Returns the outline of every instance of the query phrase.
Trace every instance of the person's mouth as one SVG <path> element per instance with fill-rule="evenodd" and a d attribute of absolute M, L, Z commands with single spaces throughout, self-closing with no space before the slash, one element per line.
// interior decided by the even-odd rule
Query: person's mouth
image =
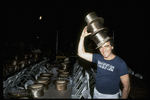
<path fill-rule="evenodd" d="M 108 54 L 105 52 L 102 54 L 105 56 Z"/>

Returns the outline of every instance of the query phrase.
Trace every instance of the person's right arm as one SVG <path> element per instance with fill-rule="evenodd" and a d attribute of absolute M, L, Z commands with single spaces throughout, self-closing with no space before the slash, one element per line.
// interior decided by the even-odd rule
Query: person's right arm
<path fill-rule="evenodd" d="M 85 52 L 84 44 L 84 40 L 86 36 L 91 34 L 92 33 L 87 33 L 87 27 L 84 27 L 84 28 L 80 37 L 79 43 L 78 46 L 78 56 L 90 62 L 92 62 L 92 58 L 93 54 L 91 53 Z"/>

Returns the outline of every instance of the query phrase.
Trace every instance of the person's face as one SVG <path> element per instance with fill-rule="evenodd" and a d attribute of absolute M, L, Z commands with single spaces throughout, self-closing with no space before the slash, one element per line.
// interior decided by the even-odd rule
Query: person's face
<path fill-rule="evenodd" d="M 113 46 L 110 45 L 110 42 L 107 42 L 103 44 L 99 49 L 104 58 L 109 58 L 112 53 Z"/>

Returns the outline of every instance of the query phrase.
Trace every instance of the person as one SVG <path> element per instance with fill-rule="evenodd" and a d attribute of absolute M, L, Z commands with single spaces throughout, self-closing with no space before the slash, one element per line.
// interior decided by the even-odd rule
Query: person
<path fill-rule="evenodd" d="M 103 44 L 99 48 L 100 54 L 85 52 L 84 43 L 84 38 L 89 35 L 92 34 L 87 32 L 87 25 L 83 30 L 81 35 L 80 38 L 78 46 L 78 56 L 90 62 L 96 63 L 97 65 L 97 71 L 95 84 L 94 91 L 93 99 L 109 98 L 113 99 L 111 98 L 119 99 L 119 87 L 120 79 L 123 85 L 123 88 L 121 96 L 121 98 L 126 99 L 127 99 L 130 91 L 130 84 L 128 71 L 126 63 L 118 56 L 112 53 L 113 48 L 114 50 L 114 46 L 112 40 L 113 39 L 110 39 Z"/>

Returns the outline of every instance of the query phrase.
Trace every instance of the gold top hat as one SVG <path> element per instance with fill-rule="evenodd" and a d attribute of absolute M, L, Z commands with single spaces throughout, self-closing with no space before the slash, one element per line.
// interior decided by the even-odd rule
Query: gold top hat
<path fill-rule="evenodd" d="M 93 12 L 89 13 L 85 18 L 85 20 L 89 26 L 90 22 L 91 23 L 96 20 L 101 20 L 99 21 L 103 24 L 104 23 L 104 19 L 102 17 L 98 17 L 95 12 Z"/>
<path fill-rule="evenodd" d="M 93 12 L 89 13 L 85 18 L 85 22 L 86 21 L 88 25 L 87 26 L 87 31 L 92 33 L 90 37 L 91 37 L 92 40 L 96 43 L 98 47 L 96 49 L 98 48 L 108 40 L 109 39 L 108 35 L 107 37 L 108 29 L 107 27 L 103 27 L 104 19 L 102 17 L 98 17 L 95 12 Z"/>

